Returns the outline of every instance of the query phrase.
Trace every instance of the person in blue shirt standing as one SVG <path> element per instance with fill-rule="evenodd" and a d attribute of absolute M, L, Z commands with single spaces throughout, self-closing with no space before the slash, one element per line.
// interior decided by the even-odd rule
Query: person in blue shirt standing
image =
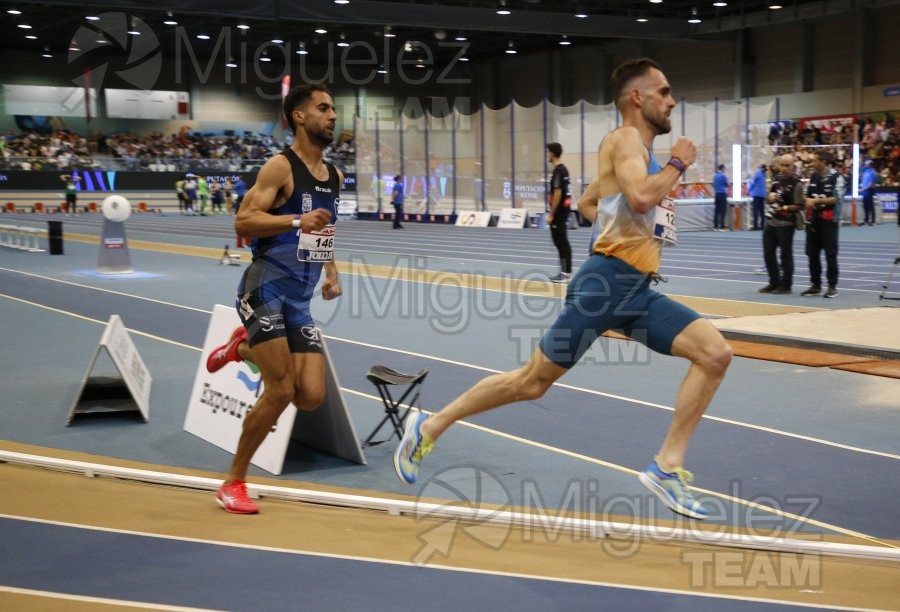
<path fill-rule="evenodd" d="M 752 198 L 752 230 L 762 230 L 765 221 L 764 216 L 765 199 L 768 194 L 766 175 L 766 164 L 761 164 L 751 179 L 748 189 L 749 194 Z"/>
<path fill-rule="evenodd" d="M 714 217 L 714 228 L 718 231 L 726 231 L 726 225 L 727 197 L 729 185 L 728 179 L 724 172 L 725 168 L 724 164 L 720 164 L 717 171 L 714 176 L 713 182 L 715 202 Z"/>
<path fill-rule="evenodd" d="M 874 225 L 876 221 L 874 199 L 874 188 L 876 184 L 877 174 L 872 165 L 872 161 L 867 159 L 861 178 L 860 192 L 862 193 L 862 197 L 864 213 L 864 221 L 858 225 Z"/>
<path fill-rule="evenodd" d="M 393 229 L 403 229 L 401 222 L 403 215 L 404 193 L 404 187 L 401 174 L 394 177 L 394 183 L 392 191 L 392 198 L 391 202 L 395 209 L 393 224 Z"/>

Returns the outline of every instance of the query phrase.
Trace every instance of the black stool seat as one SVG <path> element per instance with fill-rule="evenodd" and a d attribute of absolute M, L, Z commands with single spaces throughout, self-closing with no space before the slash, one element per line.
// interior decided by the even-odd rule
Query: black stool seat
<path fill-rule="evenodd" d="M 363 447 L 376 445 L 388 441 L 395 435 L 402 440 L 404 422 L 410 411 L 414 407 L 420 396 L 418 388 L 428 373 L 428 369 L 423 369 L 415 374 L 404 374 L 382 365 L 376 365 L 371 367 L 365 378 L 375 385 L 383 402 L 385 410 L 385 416 L 363 443 Z M 378 441 L 372 440 L 389 421 L 393 429 L 393 433 L 388 438 Z M 400 398 L 395 400 L 392 396 L 390 390 L 390 386 L 407 386 Z M 403 404 L 411 394 L 414 394 L 412 399 L 407 405 Z"/>
<path fill-rule="evenodd" d="M 416 374 L 403 374 L 385 366 L 377 365 L 371 367 L 366 376 L 367 379 L 374 384 L 403 385 L 416 383 L 422 381 L 428 373 L 428 369 L 423 369 Z"/>

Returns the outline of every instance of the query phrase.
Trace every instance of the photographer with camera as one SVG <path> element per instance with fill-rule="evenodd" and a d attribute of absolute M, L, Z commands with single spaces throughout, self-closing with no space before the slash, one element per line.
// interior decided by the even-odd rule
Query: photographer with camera
<path fill-rule="evenodd" d="M 813 174 L 806 191 L 805 203 L 806 213 L 809 223 L 806 227 L 806 253 L 808 257 L 811 282 L 811 286 L 800 294 L 804 297 L 821 294 L 821 253 L 824 249 L 826 259 L 828 288 L 823 297 L 832 298 L 837 296 L 838 265 L 837 261 L 838 245 L 838 233 L 841 197 L 844 189 L 843 178 L 833 167 L 834 163 L 833 155 L 826 151 L 818 151 L 815 155 L 812 166 Z"/>
<path fill-rule="evenodd" d="M 795 172 L 794 157 L 788 153 L 777 158 L 780 173 L 773 181 L 767 198 L 766 223 L 763 233 L 763 244 L 764 258 L 769 279 L 769 285 L 759 289 L 759 293 L 790 294 L 794 267 L 793 256 L 793 244 L 794 232 L 804 207 L 803 186 Z M 780 253 L 780 266 L 777 258 Z"/>

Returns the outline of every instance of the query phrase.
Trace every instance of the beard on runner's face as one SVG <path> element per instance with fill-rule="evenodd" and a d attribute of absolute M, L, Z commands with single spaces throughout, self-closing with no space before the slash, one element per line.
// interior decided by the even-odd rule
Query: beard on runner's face
<path fill-rule="evenodd" d="M 643 114 L 644 118 L 654 129 L 657 135 L 661 135 L 669 133 L 671 130 L 671 122 L 669 117 L 664 113 L 659 116 L 654 117 L 645 111 Z"/>

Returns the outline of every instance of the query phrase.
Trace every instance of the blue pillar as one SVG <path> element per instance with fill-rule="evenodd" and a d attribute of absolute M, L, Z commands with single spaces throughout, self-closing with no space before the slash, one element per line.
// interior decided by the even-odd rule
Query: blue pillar
<path fill-rule="evenodd" d="M 399 173 L 403 179 L 405 185 L 406 181 L 406 177 L 404 169 L 404 140 L 403 135 L 404 131 L 403 118 L 402 111 L 399 116 L 399 145 L 400 165 L 400 169 Z"/>
<path fill-rule="evenodd" d="M 719 100 L 717 96 L 714 100 L 714 140 L 715 144 L 714 151 L 714 168 L 717 169 L 719 164 L 719 145 L 718 138 L 719 128 L 718 130 L 719 123 L 718 104 Z"/>
<path fill-rule="evenodd" d="M 452 214 L 456 215 L 457 195 L 457 170 L 456 147 L 456 124 L 457 110 L 453 109 L 451 116 L 451 144 L 452 166 Z"/>
<path fill-rule="evenodd" d="M 423 114 L 424 130 L 424 140 L 425 176 L 425 180 L 424 193 L 426 206 L 425 210 L 426 214 L 430 213 L 430 172 L 429 163 L 430 159 L 429 146 L 429 114 L 425 111 Z"/>
<path fill-rule="evenodd" d="M 544 97 L 542 101 L 542 126 L 543 148 L 543 176 L 546 181 L 548 175 L 548 165 L 546 151 L 547 153 L 548 135 L 548 102 L 547 97 Z M 548 197 L 544 197 L 545 211 L 548 204 Z M 545 195 L 549 196 L 549 184 Z"/>
<path fill-rule="evenodd" d="M 580 103 L 580 142 L 581 154 L 580 158 L 581 188 L 583 194 L 585 187 L 585 128 L 585 103 L 584 98 L 581 98 Z"/>
<path fill-rule="evenodd" d="M 516 193 L 515 170 L 515 114 L 514 110 L 515 106 L 514 99 L 510 98 L 510 136 L 511 158 L 511 207 L 516 208 Z"/>
<path fill-rule="evenodd" d="M 485 106 L 483 101 L 481 105 L 481 110 L 479 114 L 480 118 L 480 153 L 481 175 L 481 183 L 480 187 L 481 193 L 481 210 L 486 209 L 485 194 L 485 133 L 484 120 Z"/>
<path fill-rule="evenodd" d="M 382 190 L 380 186 L 381 176 L 382 176 L 380 158 L 380 140 L 379 117 L 377 111 L 375 114 L 375 141 L 376 163 L 376 176 L 377 198 L 377 212 L 382 213 Z M 359 188 L 359 182 L 357 178 L 357 188 Z"/>

